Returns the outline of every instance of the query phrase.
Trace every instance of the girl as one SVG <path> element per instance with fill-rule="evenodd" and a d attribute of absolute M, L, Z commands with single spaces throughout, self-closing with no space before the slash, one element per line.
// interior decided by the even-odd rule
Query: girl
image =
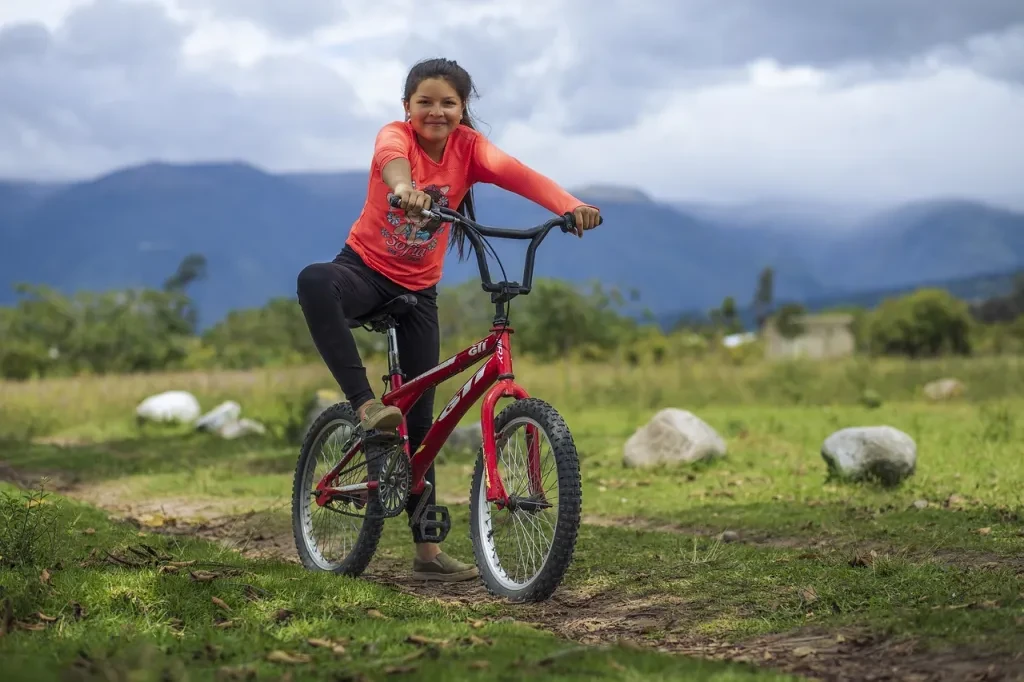
<path fill-rule="evenodd" d="M 470 75 L 453 60 L 433 59 L 417 63 L 408 74 L 404 92 L 405 121 L 386 124 L 376 138 L 366 201 L 339 254 L 332 262 L 307 265 L 297 277 L 297 295 L 314 344 L 361 420 L 363 429 L 395 430 L 403 418 L 399 410 L 375 399 L 346 319 L 362 316 L 400 294 L 413 293 L 419 303 L 401 318 L 396 331 L 401 364 L 406 377 L 414 377 L 439 363 L 439 333 L 436 300 L 446 246 L 457 245 L 461 258 L 466 238 L 461 229 L 426 224 L 420 212 L 435 203 L 441 206 L 457 205 L 463 214 L 473 210 L 470 188 L 475 182 L 488 182 L 529 199 L 558 215 L 574 213 L 577 236 L 599 224 L 599 209 L 582 203 L 549 179 L 502 152 L 474 129 L 467 102 L 475 91 Z M 413 527 L 416 556 L 412 567 L 415 579 L 464 580 L 477 576 L 476 566 L 464 564 L 441 552 L 439 545 L 425 541 Z M 434 391 L 430 388 L 406 415 L 410 452 L 415 452 L 432 423 Z M 401 209 L 391 209 L 387 199 L 389 192 L 401 198 Z M 420 496 L 411 495 L 406 509 L 411 515 Z M 425 476 L 434 484 L 434 467 Z"/>

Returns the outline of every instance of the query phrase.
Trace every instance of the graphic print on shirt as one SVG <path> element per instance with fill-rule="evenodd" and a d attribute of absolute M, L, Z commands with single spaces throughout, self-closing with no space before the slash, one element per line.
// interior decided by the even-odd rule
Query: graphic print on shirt
<path fill-rule="evenodd" d="M 403 209 L 391 209 L 386 216 L 391 229 L 386 226 L 380 230 L 390 254 L 409 260 L 420 260 L 429 252 L 433 251 L 437 245 L 437 238 L 445 229 L 440 220 L 418 216 L 409 216 Z M 446 185 L 441 187 L 432 184 L 421 190 L 431 198 L 432 206 L 449 207 L 447 196 L 450 186 Z M 414 180 L 411 187 L 417 188 Z"/>

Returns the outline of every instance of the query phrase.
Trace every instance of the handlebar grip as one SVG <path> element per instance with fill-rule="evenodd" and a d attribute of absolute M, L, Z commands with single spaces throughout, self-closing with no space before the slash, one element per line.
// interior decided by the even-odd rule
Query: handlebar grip
<path fill-rule="evenodd" d="M 565 220 L 564 224 L 560 228 L 563 233 L 567 233 L 574 230 L 575 226 L 575 218 L 573 213 L 566 213 L 562 216 Z M 599 216 L 597 225 L 601 225 L 603 222 L 603 216 Z"/>

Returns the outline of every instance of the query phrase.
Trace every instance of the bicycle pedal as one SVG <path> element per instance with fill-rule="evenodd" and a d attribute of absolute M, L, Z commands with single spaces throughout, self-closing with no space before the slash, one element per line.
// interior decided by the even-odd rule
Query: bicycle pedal
<path fill-rule="evenodd" d="M 394 445 L 402 442 L 402 437 L 398 434 L 394 432 L 374 430 L 366 432 L 363 438 L 364 443 L 375 445 Z"/>
<path fill-rule="evenodd" d="M 447 507 L 435 505 L 427 505 L 422 512 L 419 521 L 419 528 L 421 534 L 426 541 L 437 543 L 443 542 L 449 532 L 451 525 L 450 516 Z M 431 520 L 431 516 L 436 517 Z"/>

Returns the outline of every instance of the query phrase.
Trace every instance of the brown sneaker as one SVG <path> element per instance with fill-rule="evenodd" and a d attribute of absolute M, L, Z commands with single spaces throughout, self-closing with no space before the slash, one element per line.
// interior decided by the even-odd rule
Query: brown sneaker
<path fill-rule="evenodd" d="M 434 560 L 427 562 L 417 559 L 413 560 L 413 575 L 414 579 L 453 582 L 468 580 L 478 576 L 479 572 L 476 566 L 463 563 L 441 552 Z"/>
<path fill-rule="evenodd" d="M 377 429 L 385 431 L 396 431 L 403 418 L 403 414 L 397 407 L 384 405 L 380 400 L 372 399 L 361 407 L 359 411 L 361 418 L 361 427 L 366 431 Z"/>

